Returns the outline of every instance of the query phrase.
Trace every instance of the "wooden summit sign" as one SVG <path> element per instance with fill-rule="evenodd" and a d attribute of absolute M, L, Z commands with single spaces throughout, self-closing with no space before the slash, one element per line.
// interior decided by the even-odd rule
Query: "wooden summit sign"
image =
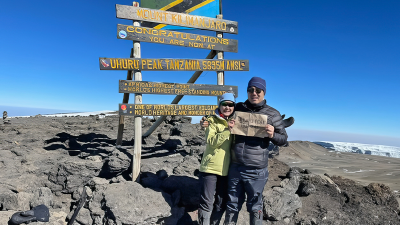
<path fill-rule="evenodd" d="M 153 59 L 131 58 L 99 58 L 100 70 L 140 70 L 163 71 L 249 71 L 249 60 L 223 60 L 201 59 Z"/>
<path fill-rule="evenodd" d="M 215 109 L 219 106 L 215 105 L 178 105 L 170 104 L 172 105 L 154 104 L 119 104 L 119 115 L 128 116 L 161 116 L 165 115 L 176 116 L 193 116 L 214 115 L 215 113 Z"/>
<path fill-rule="evenodd" d="M 234 93 L 236 98 L 238 96 L 238 86 L 218 85 L 197 84 L 185 83 L 187 84 L 173 83 L 149 82 L 143 81 L 119 80 L 119 93 L 132 93 L 153 94 L 176 95 L 186 95 L 209 96 L 220 96 L 229 91 Z"/>
<path fill-rule="evenodd" d="M 172 25 L 188 27 L 214 31 L 221 32 L 236 34 L 238 33 L 238 23 L 234 21 L 212 18 L 208 17 L 191 15 L 183 13 L 178 13 L 167 11 L 157 10 L 145 8 L 123 5 L 116 4 L 116 8 L 117 18 L 135 20 L 145 21 Z"/>
<path fill-rule="evenodd" d="M 119 87 L 120 93 L 124 93 L 123 103 L 119 105 L 119 122 L 116 146 L 122 145 L 122 137 L 124 129 L 124 116 L 135 116 L 135 137 L 140 137 L 134 139 L 134 149 L 132 155 L 132 180 L 135 181 L 139 177 L 142 145 L 142 116 L 160 116 L 143 136 L 148 136 L 158 127 L 167 116 L 195 116 L 214 115 L 217 105 L 177 105 L 184 95 L 219 96 L 228 91 L 238 92 L 237 86 L 224 86 L 224 71 L 249 71 L 249 60 L 224 60 L 224 52 L 238 52 L 238 41 L 230 39 L 223 38 L 223 33 L 238 34 L 238 22 L 222 19 L 221 1 L 211 0 L 146 0 L 147 5 L 141 9 L 138 2 L 133 2 L 133 6 L 116 4 L 116 14 L 117 18 L 133 20 L 133 25 L 118 25 L 117 38 L 134 41 L 130 58 L 99 58 L 99 65 L 101 70 L 128 70 L 127 80 L 119 80 Z M 206 59 L 172 59 L 166 58 L 152 59 L 142 59 L 140 42 L 146 42 L 196 48 L 207 49 L 211 50 Z M 153 82 L 142 82 L 142 71 L 196 71 L 186 84 Z M 170 105 L 158 104 L 142 104 L 142 94 L 156 94 L 177 95 Z M 203 71 L 217 71 L 217 85 L 193 85 Z M 172 31 L 158 30 L 162 28 L 169 29 L 176 29 L 175 26 L 215 31 L 216 37 Z M 135 93 L 135 104 L 128 104 L 130 93 Z M 139 20 L 143 22 L 141 27 Z M 213 60 L 216 55 L 218 59 Z M 135 81 L 131 81 L 134 77 Z"/>
<path fill-rule="evenodd" d="M 180 46 L 206 49 L 223 51 L 230 52 L 238 52 L 238 41 L 233 39 L 229 39 L 207 36 L 188 33 L 179 32 L 163 30 L 159 30 L 151 28 L 142 27 L 138 27 L 130 25 L 124 25 L 118 24 L 117 31 L 117 38 L 121 39 L 137 41 L 164 44 Z"/>

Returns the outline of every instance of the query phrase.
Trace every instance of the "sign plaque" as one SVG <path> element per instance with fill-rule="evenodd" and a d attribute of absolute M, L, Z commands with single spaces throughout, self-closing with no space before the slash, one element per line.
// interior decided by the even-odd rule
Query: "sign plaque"
<path fill-rule="evenodd" d="M 170 104 L 172 105 L 154 104 L 119 104 L 119 115 L 128 116 L 193 116 L 214 115 L 215 113 L 215 109 L 219 106 L 215 105 L 178 105 Z"/>
<path fill-rule="evenodd" d="M 188 83 L 184 84 L 178 83 L 167 83 L 155 82 L 139 81 L 123 80 L 119 80 L 119 93 L 131 93 L 152 94 L 175 95 L 186 95 L 209 96 L 220 96 L 227 92 L 231 92 L 234 93 L 235 97 L 238 97 L 238 86 L 220 85 L 196 84 Z"/>
<path fill-rule="evenodd" d="M 154 43 L 196 48 L 215 50 L 230 52 L 238 52 L 238 40 L 222 38 L 194 34 L 172 31 L 165 30 L 161 30 L 145 27 L 141 27 L 129 25 L 124 25 L 118 24 L 117 31 L 117 38 L 120 39 Z"/>
<path fill-rule="evenodd" d="M 197 59 L 153 59 L 131 58 L 99 58 L 99 64 L 101 70 L 131 70 L 164 71 L 249 71 L 249 60 L 229 60 Z"/>
<path fill-rule="evenodd" d="M 126 5 L 122 5 L 116 4 L 116 10 L 117 18 L 152 22 L 179 26 L 195 28 L 214 31 L 227 33 L 238 34 L 238 23 L 234 21 L 212 18 L 208 17 L 191 15 L 183 13 L 179 13 L 168 11 L 157 10 L 153 9 L 130 6 Z"/>

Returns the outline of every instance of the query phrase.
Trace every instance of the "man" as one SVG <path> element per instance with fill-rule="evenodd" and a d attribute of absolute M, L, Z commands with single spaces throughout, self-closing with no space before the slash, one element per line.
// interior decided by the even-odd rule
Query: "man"
<path fill-rule="evenodd" d="M 236 225 L 238 214 L 245 199 L 245 192 L 247 196 L 247 209 L 250 214 L 250 225 L 261 225 L 263 218 L 263 212 L 262 193 L 265 185 L 268 179 L 268 148 L 270 140 L 275 146 L 282 146 L 287 144 L 287 136 L 281 115 L 277 110 L 267 105 L 265 100 L 266 86 L 265 80 L 259 77 L 254 77 L 249 80 L 247 91 L 248 99 L 244 102 L 237 103 L 235 111 L 263 114 L 268 116 L 268 121 L 265 128 L 267 136 L 263 138 L 249 136 L 235 135 L 231 150 L 231 162 L 228 177 L 228 200 L 225 220 L 225 224 L 232 225 Z M 202 126 L 208 126 L 204 122 Z"/>

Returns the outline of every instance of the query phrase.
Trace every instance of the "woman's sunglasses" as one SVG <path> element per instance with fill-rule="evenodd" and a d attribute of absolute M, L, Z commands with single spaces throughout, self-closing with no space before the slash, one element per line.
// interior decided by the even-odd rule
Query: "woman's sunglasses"
<path fill-rule="evenodd" d="M 222 102 L 221 105 L 222 106 L 234 107 L 236 105 L 234 103 L 230 102 Z"/>
<path fill-rule="evenodd" d="M 249 93 L 253 93 L 255 89 L 255 91 L 258 95 L 259 94 L 261 93 L 262 89 L 258 88 L 255 88 L 251 87 L 247 89 L 248 94 Z"/>

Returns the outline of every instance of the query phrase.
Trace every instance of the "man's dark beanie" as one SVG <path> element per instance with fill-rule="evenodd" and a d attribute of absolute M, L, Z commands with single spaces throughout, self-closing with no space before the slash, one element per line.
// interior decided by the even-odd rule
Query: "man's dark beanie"
<path fill-rule="evenodd" d="M 253 87 L 254 85 L 254 87 L 262 89 L 264 92 L 265 95 L 266 91 L 266 84 L 265 80 L 259 77 L 252 77 L 249 82 L 247 88 Z"/>

